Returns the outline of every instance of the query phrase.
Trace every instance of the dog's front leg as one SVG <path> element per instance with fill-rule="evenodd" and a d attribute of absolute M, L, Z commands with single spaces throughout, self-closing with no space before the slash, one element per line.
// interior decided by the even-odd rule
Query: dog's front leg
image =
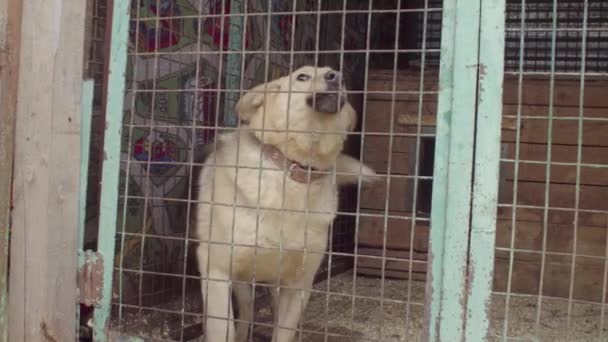
<path fill-rule="evenodd" d="M 209 275 L 204 275 L 201 283 L 203 299 L 207 301 L 206 309 L 205 342 L 218 342 L 223 341 L 230 342 L 234 342 L 235 338 L 235 331 L 233 317 L 233 311 L 231 297 L 230 280 L 227 273 L 210 270 Z"/>
<path fill-rule="evenodd" d="M 202 241 L 198 248 L 197 253 L 199 265 L 199 270 L 201 274 L 201 288 L 203 303 L 203 308 L 205 315 L 205 322 L 204 341 L 209 342 L 234 342 L 235 336 L 231 295 L 230 277 L 227 271 L 229 268 L 226 255 L 223 246 L 212 246 Z"/>
<path fill-rule="evenodd" d="M 290 286 L 290 288 L 283 288 L 279 289 L 278 310 L 276 321 L 277 325 L 274 330 L 272 342 L 293 342 L 300 318 L 305 311 L 310 296 L 312 285 L 312 278 L 305 281 L 299 282 Z"/>
<path fill-rule="evenodd" d="M 363 183 L 371 183 L 377 180 L 376 173 L 370 168 L 359 161 L 345 154 L 338 155 L 336 162 L 336 182 L 339 186 L 353 184 L 358 184 L 360 178 Z"/>

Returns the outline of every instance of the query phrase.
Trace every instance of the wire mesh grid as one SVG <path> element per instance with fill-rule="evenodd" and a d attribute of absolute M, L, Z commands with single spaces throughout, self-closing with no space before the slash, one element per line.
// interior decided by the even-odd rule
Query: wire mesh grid
<path fill-rule="evenodd" d="M 302 318 L 295 327 L 298 341 L 403 341 L 421 337 L 427 253 L 434 132 L 426 102 L 437 97 L 437 69 L 425 69 L 425 60 L 438 58 L 439 47 L 428 48 L 425 39 L 419 45 L 409 33 L 412 28 L 421 27 L 420 37 L 424 37 L 427 18 L 441 11 L 426 1 L 402 1 L 132 0 L 122 159 L 112 321 L 112 329 L 155 340 L 191 340 L 201 336 L 206 318 L 225 321 L 254 323 L 246 338 L 257 341 L 268 340 L 281 318 L 283 295 L 279 296 L 277 321 L 273 320 L 271 304 L 274 291 L 296 291 Z M 351 171 L 355 185 L 341 188 L 336 206 L 318 207 L 318 191 L 311 182 L 300 193 L 285 169 L 275 191 L 282 195 L 279 207 L 266 204 L 268 174 L 275 172 L 260 151 L 255 165 L 240 164 L 243 145 L 253 131 L 260 137 L 286 132 L 285 128 L 258 127 L 240 122 L 233 107 L 251 87 L 293 73 L 300 65 L 329 66 L 343 75 L 350 104 L 357 110 L 359 123 L 355 131 L 317 126 L 297 127 L 297 108 L 289 107 L 300 95 L 290 79 L 287 90 L 263 89 L 265 99 L 277 93 L 289 101 L 285 119 L 289 134 L 305 137 L 348 136 L 343 150 L 376 170 L 375 186 L 366 186 L 359 168 Z M 229 251 L 230 270 L 239 251 L 250 250 L 249 276 L 218 280 L 207 274 L 200 275 L 196 252 L 199 244 Z M 278 270 L 294 256 L 320 261 L 312 287 L 287 282 L 285 269 L 275 278 L 264 279 L 262 259 L 270 253 L 278 258 Z M 201 298 L 201 284 L 208 295 L 217 294 L 207 288 L 223 284 L 234 290 L 249 286 L 256 313 L 250 318 L 241 305 L 235 305 L 236 318 L 226 312 L 218 317 L 209 314 L 223 311 L 213 306 L 217 297 Z M 215 214 L 197 218 L 195 214 L 224 207 L 228 211 L 232 238 L 224 241 L 195 234 L 201 225 L 214 226 Z M 300 226 L 304 245 L 290 243 L 298 237 L 265 236 L 267 228 L 259 218 L 280 215 L 298 218 L 282 227 Z M 232 182 L 229 189 L 219 189 L 196 183 L 203 170 L 213 170 L 214 177 L 233 173 L 237 179 L 256 173 L 249 181 L 261 185 L 250 191 Z M 252 243 L 242 243 L 237 220 L 249 209 L 257 213 L 250 223 L 256 236 Z M 221 159 L 224 139 L 237 128 L 237 164 Z M 223 202 L 215 197 L 222 191 L 246 191 L 258 201 Z M 334 216 L 328 223 L 328 235 L 311 230 L 318 218 Z M 335 181 L 343 175 L 330 166 L 321 179 Z M 293 207 L 290 200 L 302 196 L 310 205 Z M 314 241 L 327 240 L 328 248 L 315 251 Z M 270 245 L 259 237 L 276 239 Z M 257 113 L 266 118 L 268 108 Z M 308 306 L 302 305 L 309 294 Z"/>
<path fill-rule="evenodd" d="M 608 103 L 603 99 L 608 80 L 607 50 L 608 19 L 605 1 L 522 1 L 507 1 L 505 73 L 500 190 L 499 200 L 491 334 L 498 340 L 604 341 L 607 334 L 606 310 L 607 238 L 606 232 L 608 212 L 606 186 L 608 162 L 605 137 Z"/>

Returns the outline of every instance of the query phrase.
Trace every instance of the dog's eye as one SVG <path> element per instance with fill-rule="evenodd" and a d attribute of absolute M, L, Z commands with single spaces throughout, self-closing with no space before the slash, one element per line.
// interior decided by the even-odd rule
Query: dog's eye
<path fill-rule="evenodd" d="M 310 79 L 310 76 L 306 74 L 300 74 L 297 76 L 297 80 L 300 81 L 306 81 Z"/>

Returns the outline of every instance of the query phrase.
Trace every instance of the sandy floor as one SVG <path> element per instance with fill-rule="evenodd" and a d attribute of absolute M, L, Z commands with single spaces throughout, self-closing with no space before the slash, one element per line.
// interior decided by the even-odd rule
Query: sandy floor
<path fill-rule="evenodd" d="M 383 287 L 377 278 L 356 277 L 353 296 L 353 273 L 347 272 L 315 286 L 317 292 L 313 293 L 303 321 L 304 332 L 299 340 L 309 342 L 384 341 L 393 342 L 420 341 L 423 329 L 424 306 L 423 308 L 425 283 L 399 280 L 385 280 Z M 503 339 L 505 315 L 505 296 L 494 294 L 491 315 L 491 341 L 608 341 L 607 337 L 599 339 L 601 312 L 601 304 L 572 304 L 568 328 L 568 301 L 544 298 L 541 308 L 540 323 L 536 331 L 537 301 L 534 297 L 511 296 L 510 300 L 507 339 Z M 180 326 L 192 326 L 183 333 L 187 340 L 194 340 L 200 333 L 200 316 L 193 315 L 181 320 L 182 315 L 152 311 L 143 311 L 141 317 L 139 312 L 127 312 L 123 315 L 122 326 L 128 334 L 142 336 L 147 341 L 180 340 Z M 253 331 L 253 341 L 258 342 L 270 341 L 272 319 L 270 310 L 264 305 L 257 311 L 255 320 L 258 324 Z M 186 312 L 200 312 L 199 299 L 194 295 L 191 301 L 186 301 Z M 181 308 L 181 300 L 163 305 L 162 309 L 177 311 Z M 604 335 L 608 337 L 608 318 L 604 317 Z M 119 323 L 114 319 L 113 326 Z"/>

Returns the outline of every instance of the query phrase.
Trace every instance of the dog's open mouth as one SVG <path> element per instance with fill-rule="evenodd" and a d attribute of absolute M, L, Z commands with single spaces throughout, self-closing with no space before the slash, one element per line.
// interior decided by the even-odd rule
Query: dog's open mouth
<path fill-rule="evenodd" d="M 335 92 L 333 93 L 317 93 L 308 97 L 307 100 L 307 104 L 311 107 L 317 112 L 330 113 L 336 113 L 340 111 L 345 103 L 345 99 L 343 95 Z"/>

